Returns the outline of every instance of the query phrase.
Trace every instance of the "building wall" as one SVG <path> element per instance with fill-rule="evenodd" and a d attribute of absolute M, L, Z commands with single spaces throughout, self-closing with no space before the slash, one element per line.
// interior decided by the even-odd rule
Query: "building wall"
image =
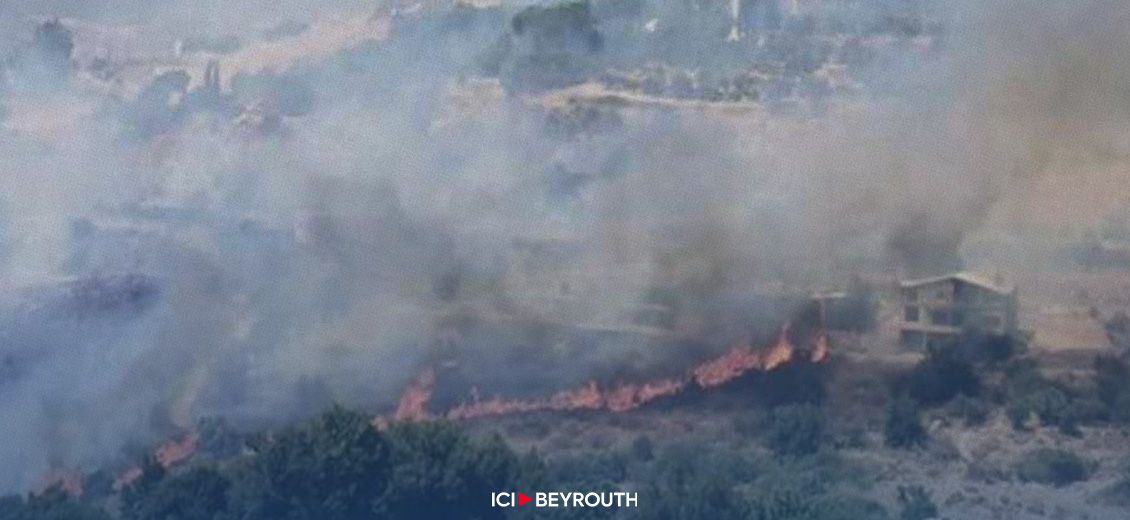
<path fill-rule="evenodd" d="M 739 0 L 739 17 L 743 31 L 756 31 L 775 30 L 780 28 L 783 17 L 782 0 Z"/>
<path fill-rule="evenodd" d="M 901 291 L 900 342 L 911 348 L 924 348 L 934 343 L 944 341 L 970 328 L 992 334 L 1010 334 L 1016 331 L 1016 301 L 1015 294 L 1006 295 L 958 280 L 950 279 L 913 287 L 903 287 Z"/>

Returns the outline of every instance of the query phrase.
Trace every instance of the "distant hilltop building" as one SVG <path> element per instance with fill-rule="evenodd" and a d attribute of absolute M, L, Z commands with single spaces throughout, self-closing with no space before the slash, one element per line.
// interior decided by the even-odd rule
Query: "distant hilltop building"
<path fill-rule="evenodd" d="M 756 32 L 779 29 L 786 13 L 790 16 L 797 16 L 799 12 L 798 0 L 730 0 L 732 25 L 727 41 L 738 41 L 745 35 L 752 31 Z"/>
<path fill-rule="evenodd" d="M 909 348 L 922 349 L 943 345 L 963 333 L 971 331 L 994 335 L 1010 335 L 1017 332 L 1017 297 L 1016 288 L 999 277 L 990 277 L 968 272 L 958 272 L 945 275 L 900 282 L 900 298 L 902 309 L 900 324 L 900 343 Z"/>

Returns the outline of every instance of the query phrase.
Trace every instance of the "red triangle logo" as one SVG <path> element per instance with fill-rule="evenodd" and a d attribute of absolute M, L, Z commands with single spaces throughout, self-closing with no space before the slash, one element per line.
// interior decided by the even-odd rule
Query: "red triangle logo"
<path fill-rule="evenodd" d="M 518 494 L 518 504 L 519 506 L 523 506 L 531 501 L 530 497 L 520 492 Z"/>

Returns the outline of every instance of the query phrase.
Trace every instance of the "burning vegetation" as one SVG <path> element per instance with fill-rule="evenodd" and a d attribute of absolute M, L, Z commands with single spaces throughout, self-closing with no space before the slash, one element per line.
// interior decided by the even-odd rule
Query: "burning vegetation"
<path fill-rule="evenodd" d="M 543 3 L 389 2 L 354 13 L 356 2 L 286 0 L 182 9 L 174 2 L 123 0 L 108 8 L 61 1 L 0 3 L 0 299 L 0 494 L 0 520 L 341 520 L 574 518 L 572 513 L 487 508 L 486 494 L 511 489 L 584 489 L 639 492 L 639 510 L 585 511 L 583 519 L 922 520 L 928 518 L 1121 519 L 1130 500 L 1130 478 L 1121 467 L 1130 415 L 1128 159 L 1130 8 L 1121 0 L 1003 6 L 988 1 L 568 0 Z M 977 272 L 1015 273 L 1013 285 Z"/>
<path fill-rule="evenodd" d="M 765 349 L 759 349 L 746 345 L 735 346 L 724 355 L 691 368 L 685 377 L 664 379 L 639 383 L 614 384 L 603 388 L 593 380 L 579 388 L 558 392 L 547 398 L 521 399 L 496 396 L 484 399 L 480 397 L 477 389 L 472 388 L 472 399 L 433 415 L 427 410 L 434 388 L 436 377 L 432 369 L 425 370 L 405 391 L 394 414 L 390 418 L 381 416 L 374 419 L 374 426 L 384 429 L 394 422 L 423 420 L 437 418 L 455 421 L 539 412 L 604 411 L 619 413 L 636 409 L 658 399 L 675 396 L 689 389 L 707 390 L 722 386 L 748 373 L 772 371 L 793 360 L 798 351 L 788 338 L 789 326 L 784 325 L 775 344 Z M 813 349 L 803 352 L 809 362 L 822 364 L 828 357 L 827 335 L 819 332 L 815 340 Z"/>

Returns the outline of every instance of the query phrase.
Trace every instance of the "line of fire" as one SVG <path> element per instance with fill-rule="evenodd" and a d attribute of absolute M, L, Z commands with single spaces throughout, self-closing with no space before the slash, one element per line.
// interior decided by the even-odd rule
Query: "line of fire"
<path fill-rule="evenodd" d="M 1017 290 L 999 274 L 987 275 L 967 271 L 929 277 L 865 282 L 855 279 L 846 290 L 799 292 L 777 288 L 711 308 L 712 313 L 694 325 L 675 324 L 671 310 L 656 304 L 629 309 L 624 325 L 554 324 L 560 329 L 571 329 L 577 336 L 643 339 L 648 348 L 690 348 L 711 351 L 700 343 L 728 341 L 728 346 L 712 357 L 694 360 L 650 378 L 646 372 L 614 375 L 544 394 L 484 392 L 483 388 L 496 380 L 471 381 L 456 358 L 432 359 L 405 387 L 395 409 L 373 417 L 372 426 L 380 431 L 399 423 L 430 421 L 472 421 L 485 418 L 543 413 L 625 413 L 649 406 L 690 406 L 719 390 L 743 399 L 804 400 L 823 390 L 817 382 L 837 356 L 837 345 L 858 345 L 863 338 L 882 334 L 904 354 L 917 355 L 932 349 L 945 349 L 974 335 L 987 342 L 1021 338 L 1028 334 L 1017 327 Z M 152 462 L 167 470 L 191 459 L 199 446 L 200 433 L 187 429 L 155 450 Z M 62 471 L 47 476 L 45 482 L 58 483 L 75 495 L 83 493 L 82 476 Z M 122 489 L 143 475 L 143 469 L 135 465 L 117 476 L 112 487 Z M 765 323 L 778 325 L 757 327 L 733 327 L 737 323 Z M 524 369 L 520 360 L 514 361 L 516 379 Z M 443 341 L 457 341 L 453 328 Z M 510 323 L 494 315 L 495 325 Z M 887 286 L 885 291 L 874 290 L 880 283 Z M 850 360 L 850 351 L 839 354 Z M 708 329 L 715 332 L 706 340 Z"/>

